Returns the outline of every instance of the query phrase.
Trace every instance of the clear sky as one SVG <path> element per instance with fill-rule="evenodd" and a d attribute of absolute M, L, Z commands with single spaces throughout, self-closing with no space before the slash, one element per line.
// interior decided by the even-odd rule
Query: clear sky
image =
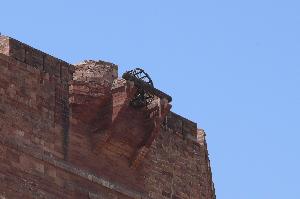
<path fill-rule="evenodd" d="M 85 59 L 101 59 L 118 64 L 120 73 L 138 66 L 143 68 L 152 76 L 155 86 L 174 97 L 172 110 L 194 121 L 198 122 L 198 126 L 206 130 L 214 181 L 218 199 L 300 199 L 300 91 L 300 0 L 213 0 L 181 1 L 153 0 L 149 1 L 113 0 L 106 1 L 96 0 L 75 1 L 57 0 L 46 1 L 30 0 L 22 1 L 10 0 L 0 2 L 0 32 L 13 37 L 71 63 L 76 63 Z"/>

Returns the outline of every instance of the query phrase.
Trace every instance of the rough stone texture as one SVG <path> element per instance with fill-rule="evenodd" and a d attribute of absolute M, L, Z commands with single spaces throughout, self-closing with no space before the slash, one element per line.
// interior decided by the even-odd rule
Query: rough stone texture
<path fill-rule="evenodd" d="M 85 61 L 74 66 L 44 53 L 9 37 L 0 36 L 0 198 L 88 198 L 92 199 L 107 198 L 148 198 L 158 199 L 162 198 L 183 199 L 214 199 L 215 196 L 204 131 L 197 128 L 196 124 L 170 111 L 171 106 L 166 99 L 157 98 L 146 107 L 137 109 L 132 107 L 129 102 L 135 94 L 136 90 L 134 83 L 117 77 L 117 65 L 101 61 Z"/>

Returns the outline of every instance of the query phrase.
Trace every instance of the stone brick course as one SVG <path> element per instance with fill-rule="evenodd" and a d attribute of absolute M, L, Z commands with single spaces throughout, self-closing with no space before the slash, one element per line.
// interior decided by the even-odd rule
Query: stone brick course
<path fill-rule="evenodd" d="M 164 99 L 157 97 L 149 106 L 137 109 L 130 106 L 130 101 L 135 94 L 137 88 L 133 82 L 118 78 L 116 65 L 101 61 L 85 61 L 76 65 L 69 64 L 11 38 L 4 36 L 0 36 L 0 199 L 23 198 L 113 198 L 141 198 L 158 199 L 162 198 L 183 199 L 214 199 L 215 195 L 204 130 L 197 129 L 197 124 L 170 111 L 171 105 Z"/>

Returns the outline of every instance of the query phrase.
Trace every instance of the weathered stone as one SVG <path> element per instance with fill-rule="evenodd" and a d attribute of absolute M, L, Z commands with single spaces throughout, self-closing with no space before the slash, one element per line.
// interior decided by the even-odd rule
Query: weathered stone
<path fill-rule="evenodd" d="M 130 101 L 137 91 L 134 81 L 127 81 L 118 77 L 116 65 L 101 61 L 85 61 L 74 66 L 8 37 L 0 36 L 0 198 L 103 198 L 108 199 L 151 198 L 155 199 L 166 198 L 214 199 L 215 196 L 204 131 L 197 128 L 196 124 L 170 111 L 171 106 L 168 101 L 157 96 L 153 102 L 144 108 L 134 108 L 130 105 Z"/>

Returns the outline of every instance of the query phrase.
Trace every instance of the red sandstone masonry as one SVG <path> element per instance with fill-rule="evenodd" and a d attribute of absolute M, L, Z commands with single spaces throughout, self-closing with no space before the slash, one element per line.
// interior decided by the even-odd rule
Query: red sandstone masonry
<path fill-rule="evenodd" d="M 163 119 L 153 142 L 149 136 L 153 131 L 156 116 L 152 110 L 137 110 L 129 106 L 129 100 L 134 95 L 135 89 L 134 84 L 121 79 L 116 79 L 116 66 L 106 62 L 90 62 L 75 73 L 74 66 L 8 37 L 0 36 L 0 198 L 124 198 L 183 199 L 188 198 L 215 199 L 214 190 L 204 131 L 198 130 L 196 124 L 176 114 L 171 112 Z M 139 164 L 134 168 L 131 163 L 133 154 L 139 151 L 141 145 L 144 152 L 140 155 Z M 89 80 L 81 81 L 73 77 L 73 73 L 85 75 L 85 70 L 90 70 Z M 155 108 L 161 109 L 161 104 L 153 104 Z"/>
<path fill-rule="evenodd" d="M 47 73 L 61 79 L 61 81 L 67 82 L 72 79 L 72 74 L 74 71 L 74 66 L 66 62 L 45 53 L 31 47 L 12 38 L 5 36 L 0 36 L 0 53 L 1 53 L 14 58 L 19 61 L 27 64 L 31 66 Z"/>

